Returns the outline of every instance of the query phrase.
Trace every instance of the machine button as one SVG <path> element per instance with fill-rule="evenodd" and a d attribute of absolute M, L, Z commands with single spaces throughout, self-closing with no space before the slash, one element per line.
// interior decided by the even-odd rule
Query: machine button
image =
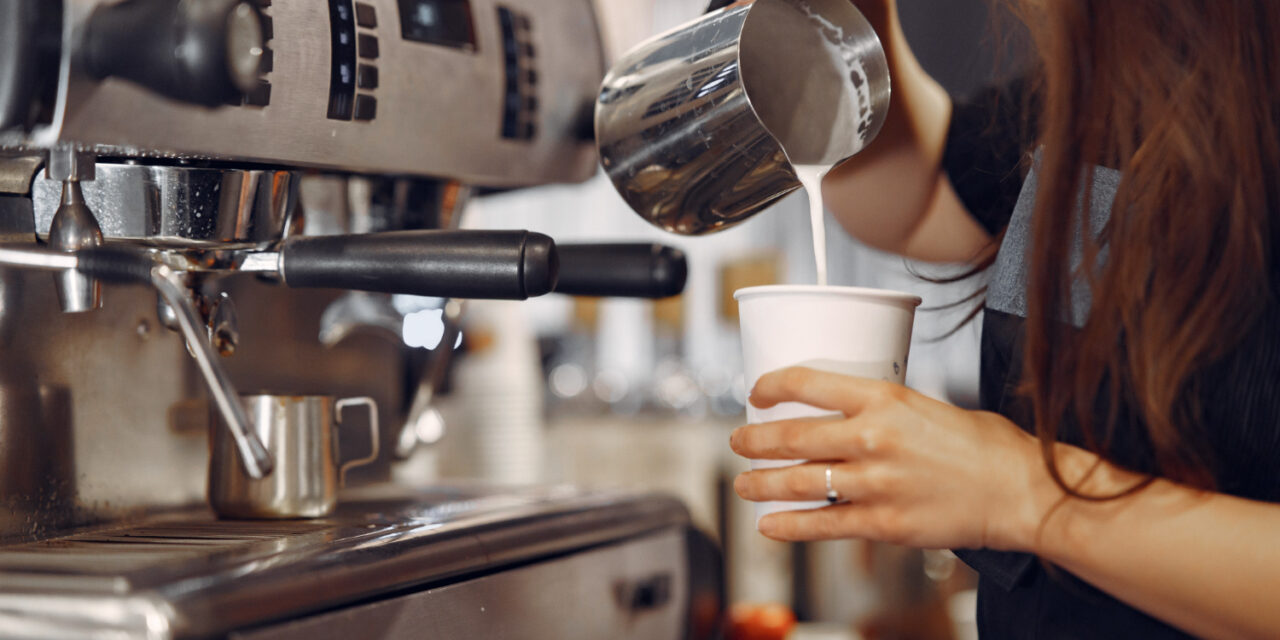
<path fill-rule="evenodd" d="M 262 15 L 260 18 L 262 33 L 262 39 L 265 41 L 271 41 L 274 37 L 274 25 L 272 17 L 267 15 Z"/>
<path fill-rule="evenodd" d="M 379 56 L 379 44 L 376 36 L 365 34 L 358 35 L 358 47 L 359 57 L 366 59 L 377 59 Z"/>
<path fill-rule="evenodd" d="M 361 64 L 358 68 L 357 79 L 357 86 L 361 89 L 377 89 L 379 85 L 379 75 L 377 67 L 370 65 Z"/>
<path fill-rule="evenodd" d="M 374 97 L 367 95 L 358 95 L 356 98 L 354 115 L 356 120 L 368 121 L 372 120 L 376 117 L 377 107 L 377 102 Z"/>
<path fill-rule="evenodd" d="M 267 74 L 272 72 L 274 68 L 274 53 L 272 49 L 268 48 L 264 48 L 261 60 L 260 72 L 263 74 Z"/>
<path fill-rule="evenodd" d="M 351 0 L 330 0 L 330 14 L 332 45 L 331 76 L 328 117 L 337 120 L 351 120 L 355 100 L 357 59 L 354 14 Z"/>
<path fill-rule="evenodd" d="M 270 105 L 271 87 L 270 83 L 264 81 L 260 83 L 258 87 L 248 94 L 246 100 L 248 105 L 264 107 Z"/>
<path fill-rule="evenodd" d="M 331 94 L 328 114 L 328 118 L 336 120 L 352 120 L 353 100 L 351 95 L 347 94 Z"/>
<path fill-rule="evenodd" d="M 520 134 L 519 125 L 516 114 L 508 111 L 504 115 L 502 126 L 502 137 L 506 139 L 517 139 Z"/>
<path fill-rule="evenodd" d="M 355 6 L 357 23 L 359 26 L 372 29 L 377 27 L 377 19 L 375 7 L 371 5 L 357 2 Z"/>

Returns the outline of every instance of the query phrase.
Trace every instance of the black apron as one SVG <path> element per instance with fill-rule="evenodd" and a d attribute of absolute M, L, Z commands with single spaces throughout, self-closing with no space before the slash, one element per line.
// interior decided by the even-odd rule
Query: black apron
<path fill-rule="evenodd" d="M 958 556 L 980 573 L 978 623 L 981 639 L 1079 638 L 1086 639 L 1181 638 L 1190 637 L 1122 603 L 1057 568 L 1048 568 L 1033 555 L 985 550 L 957 550 Z M 983 323 L 980 397 L 983 410 L 998 412 L 1029 431 L 1033 423 L 1030 405 L 1014 392 L 1021 379 L 1029 267 L 1030 227 L 1037 186 L 1036 171 L 1033 164 L 1011 216 L 997 259 L 991 270 Z M 1114 170 L 1097 168 L 1093 177 L 1088 219 L 1096 232 L 1106 223 L 1120 178 Z M 1089 312 L 1089 291 L 1079 285 L 1072 290 L 1072 318 L 1063 319 L 1081 327 Z M 1078 263 L 1080 256 L 1080 238 L 1076 238 L 1073 260 Z"/>

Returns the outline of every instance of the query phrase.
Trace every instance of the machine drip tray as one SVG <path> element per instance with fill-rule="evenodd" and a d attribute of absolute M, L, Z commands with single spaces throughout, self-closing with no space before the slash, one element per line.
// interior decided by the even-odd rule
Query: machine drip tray
<path fill-rule="evenodd" d="M 204 509 L 162 515 L 125 526 L 100 528 L 60 538 L 0 547 L 0 628 L 22 637 L 202 638 L 255 633 L 281 625 L 297 625 L 354 607 L 366 607 L 421 593 L 436 594 L 413 615 L 450 611 L 449 593 L 496 594 L 503 590 L 493 577 L 540 565 L 554 566 L 573 558 L 601 569 L 594 573 L 577 566 L 572 576 L 600 573 L 594 591 L 606 592 L 661 570 L 683 585 L 683 536 L 689 522 L 686 510 L 677 500 L 663 496 L 582 492 L 567 488 L 496 489 L 479 487 L 412 489 L 387 485 L 346 492 L 335 515 L 324 519 L 283 521 L 221 521 Z M 606 546 L 626 549 L 637 544 L 659 545 L 668 558 L 626 562 L 585 559 Z"/>

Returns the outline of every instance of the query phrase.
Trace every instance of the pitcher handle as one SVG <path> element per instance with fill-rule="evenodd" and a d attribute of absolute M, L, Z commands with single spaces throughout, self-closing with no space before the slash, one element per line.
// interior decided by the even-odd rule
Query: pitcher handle
<path fill-rule="evenodd" d="M 345 475 L 350 468 L 364 465 L 373 462 L 378 458 L 380 450 L 379 437 L 379 422 L 377 404 L 373 398 L 369 397 L 344 398 L 336 402 L 335 409 L 337 414 L 339 428 L 342 424 L 342 414 L 347 407 L 356 406 L 365 406 L 369 414 L 371 451 L 368 456 L 351 460 L 340 465 L 340 485 L 345 486 Z"/>

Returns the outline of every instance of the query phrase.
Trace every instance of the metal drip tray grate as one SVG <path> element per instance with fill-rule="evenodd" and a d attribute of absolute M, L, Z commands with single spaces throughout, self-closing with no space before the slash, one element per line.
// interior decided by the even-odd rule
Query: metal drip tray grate
<path fill-rule="evenodd" d="M 211 562 L 221 557 L 231 556 L 242 557 L 256 552 L 273 553 L 289 540 L 297 542 L 299 537 L 332 529 L 335 525 L 306 522 L 275 523 L 233 522 L 212 522 L 161 524 L 87 533 L 51 540 L 0 548 L 0 582 L 13 572 L 34 571 L 74 574 L 125 574 L 168 567 L 183 566 L 202 561 Z"/>
<path fill-rule="evenodd" d="M 592 493 L 561 489 L 488 490 L 483 488 L 414 490 L 386 485 L 347 494 L 332 518 L 303 521 L 219 521 L 207 510 L 173 514 L 133 525 L 89 531 L 54 539 L 0 547 L 0 628 L 37 629 L 32 637 L 85 637 L 84 629 L 111 629 L 112 637 L 137 638 L 209 637 L 256 625 L 295 618 L 378 597 L 488 573 L 498 569 L 609 544 L 688 524 L 687 512 L 679 502 L 667 497 Z"/>

